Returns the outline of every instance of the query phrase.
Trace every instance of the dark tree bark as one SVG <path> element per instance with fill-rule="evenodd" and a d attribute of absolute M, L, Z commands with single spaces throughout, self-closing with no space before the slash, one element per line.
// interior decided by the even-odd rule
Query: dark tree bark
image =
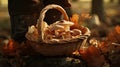
<path fill-rule="evenodd" d="M 120 5 L 120 0 L 118 0 L 118 4 Z"/>
<path fill-rule="evenodd" d="M 1 0 L 0 2 L 0 7 L 1 5 Z"/>
<path fill-rule="evenodd" d="M 115 0 L 110 0 L 110 3 L 113 3 L 114 1 Z"/>
<path fill-rule="evenodd" d="M 106 19 L 104 10 L 104 6 L 102 5 L 104 5 L 103 0 L 92 0 L 92 12 L 91 10 L 92 14 L 94 14 L 98 15 L 99 18 L 101 22 L 106 22 Z"/>
<path fill-rule="evenodd" d="M 77 2 L 79 0 L 72 0 L 73 2 Z"/>

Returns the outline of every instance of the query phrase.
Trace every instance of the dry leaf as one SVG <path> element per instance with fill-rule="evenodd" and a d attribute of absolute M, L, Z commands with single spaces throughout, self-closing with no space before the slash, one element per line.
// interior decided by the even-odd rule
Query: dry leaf
<path fill-rule="evenodd" d="M 116 26 L 115 28 L 116 32 L 120 35 L 120 26 Z"/>
<path fill-rule="evenodd" d="M 117 26 L 113 29 L 115 30 L 113 30 L 109 33 L 107 37 L 107 41 L 120 43 L 120 26 Z"/>
<path fill-rule="evenodd" d="M 72 25 L 71 28 L 72 29 L 78 29 L 79 27 L 78 20 L 79 22 L 79 15 L 77 14 L 73 14 L 71 18 L 70 17 L 70 21 L 74 23 L 73 27 Z"/>
<path fill-rule="evenodd" d="M 86 13 L 82 13 L 79 18 L 80 18 L 80 24 L 82 24 L 86 19 L 90 19 L 91 18 L 90 14 Z"/>
<path fill-rule="evenodd" d="M 86 62 L 87 60 L 88 66 L 89 67 L 102 67 L 105 62 L 105 59 L 103 55 L 101 55 L 100 50 L 94 46 L 92 45 L 90 46 L 86 49 L 84 51 L 80 51 L 80 53 L 82 57 Z"/>

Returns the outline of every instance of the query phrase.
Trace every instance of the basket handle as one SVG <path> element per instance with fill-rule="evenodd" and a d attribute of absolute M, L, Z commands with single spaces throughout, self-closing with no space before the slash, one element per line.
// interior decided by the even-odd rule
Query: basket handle
<path fill-rule="evenodd" d="M 42 9 L 41 13 L 40 11 L 40 16 L 37 23 L 38 24 L 38 28 L 36 29 L 38 29 L 39 37 L 39 41 L 42 41 L 44 33 L 43 32 L 44 27 L 43 24 L 44 24 L 43 21 L 44 23 L 45 14 L 48 10 L 53 9 L 55 9 L 59 11 L 63 14 L 64 18 L 64 20 L 70 21 L 69 20 L 68 16 L 66 12 L 61 6 L 53 4 L 52 4 L 50 5 L 49 5 Z M 54 19 L 53 18 L 53 20 L 54 20 Z"/>

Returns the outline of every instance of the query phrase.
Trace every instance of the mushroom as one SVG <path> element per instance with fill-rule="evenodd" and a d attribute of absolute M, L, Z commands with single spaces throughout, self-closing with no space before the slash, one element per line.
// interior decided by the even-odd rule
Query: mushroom
<path fill-rule="evenodd" d="M 59 41 L 59 39 L 69 39 L 72 38 L 72 36 L 70 31 L 70 26 L 74 25 L 74 23 L 69 21 L 63 20 L 62 21 L 57 21 L 54 23 L 46 27 L 44 31 L 45 36 L 44 35 L 45 39 L 43 40 L 50 41 L 51 40 L 51 41 L 56 41 L 56 40 Z M 74 34 L 78 34 L 79 33 L 79 31 L 78 32 L 76 30 L 73 30 Z M 54 39 L 56 39 L 54 40 Z M 75 32 L 74 31 L 75 31 Z M 58 40 L 57 39 L 58 39 Z"/>
<path fill-rule="evenodd" d="M 74 29 L 71 31 L 71 34 L 73 37 L 74 38 L 78 37 L 83 34 L 82 33 L 79 29 Z"/>
<path fill-rule="evenodd" d="M 70 32 L 71 31 L 67 31 L 62 33 L 62 38 L 64 39 L 68 39 L 72 38 L 72 36 Z"/>
<path fill-rule="evenodd" d="M 38 41 L 38 32 L 35 26 L 33 25 L 29 27 L 28 30 L 28 31 L 25 36 L 28 40 L 34 41 Z"/>
<path fill-rule="evenodd" d="M 50 31 L 59 30 L 64 30 L 64 26 L 58 25 L 52 24 L 54 25 L 51 25 L 48 27 Z"/>
<path fill-rule="evenodd" d="M 48 41 L 53 39 L 55 36 L 53 35 L 48 34 L 47 36 L 46 34 L 44 41 Z"/>
<path fill-rule="evenodd" d="M 58 21 L 54 24 L 64 26 L 64 30 L 67 31 L 71 30 L 70 29 L 70 26 L 74 25 L 74 23 L 69 21 L 64 20 Z"/>
<path fill-rule="evenodd" d="M 35 29 L 35 26 L 33 25 L 29 27 L 28 28 L 28 33 L 33 33 Z"/>
<path fill-rule="evenodd" d="M 56 36 L 60 35 L 59 34 L 59 32 L 64 31 L 64 26 L 53 24 L 48 27 L 49 31 L 51 31 L 53 34 L 53 31 Z"/>

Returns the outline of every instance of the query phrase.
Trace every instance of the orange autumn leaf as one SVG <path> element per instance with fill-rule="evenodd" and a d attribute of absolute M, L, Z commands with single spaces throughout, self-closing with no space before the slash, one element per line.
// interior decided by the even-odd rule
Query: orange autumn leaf
<path fill-rule="evenodd" d="M 13 49 L 13 45 L 14 43 L 11 39 L 8 46 L 10 48 L 8 49 Z"/>
<path fill-rule="evenodd" d="M 101 42 L 101 44 L 99 45 L 99 49 L 100 49 L 103 54 L 104 52 L 104 54 L 109 52 L 113 49 L 114 45 L 113 46 L 110 42 L 106 41 L 105 41 Z"/>
<path fill-rule="evenodd" d="M 9 50 L 13 50 L 14 48 L 15 41 L 11 39 L 10 41 L 9 39 L 9 43 L 5 45 L 4 44 L 4 49 Z"/>
<path fill-rule="evenodd" d="M 84 21 L 86 19 L 90 19 L 93 18 L 89 15 L 91 14 L 86 13 L 82 13 L 80 16 L 80 21 Z"/>
<path fill-rule="evenodd" d="M 88 62 L 88 67 L 102 67 L 104 62 L 105 62 L 105 59 L 103 55 L 101 55 L 100 50 L 96 47 L 92 45 L 87 48 L 87 49 L 80 51 L 80 54 L 83 59 L 86 60 L 87 64 Z"/>
<path fill-rule="evenodd" d="M 115 42 L 120 43 L 120 26 L 117 26 L 113 29 L 115 30 L 113 30 L 109 33 L 107 37 L 107 41 Z"/>
<path fill-rule="evenodd" d="M 70 27 L 73 29 L 76 28 L 79 28 L 79 24 L 78 23 L 79 19 L 79 15 L 77 14 L 73 14 L 71 18 L 70 17 L 70 21 L 74 23 L 74 25 Z"/>
<path fill-rule="evenodd" d="M 120 26 L 116 26 L 115 28 L 116 32 L 120 35 Z"/>

